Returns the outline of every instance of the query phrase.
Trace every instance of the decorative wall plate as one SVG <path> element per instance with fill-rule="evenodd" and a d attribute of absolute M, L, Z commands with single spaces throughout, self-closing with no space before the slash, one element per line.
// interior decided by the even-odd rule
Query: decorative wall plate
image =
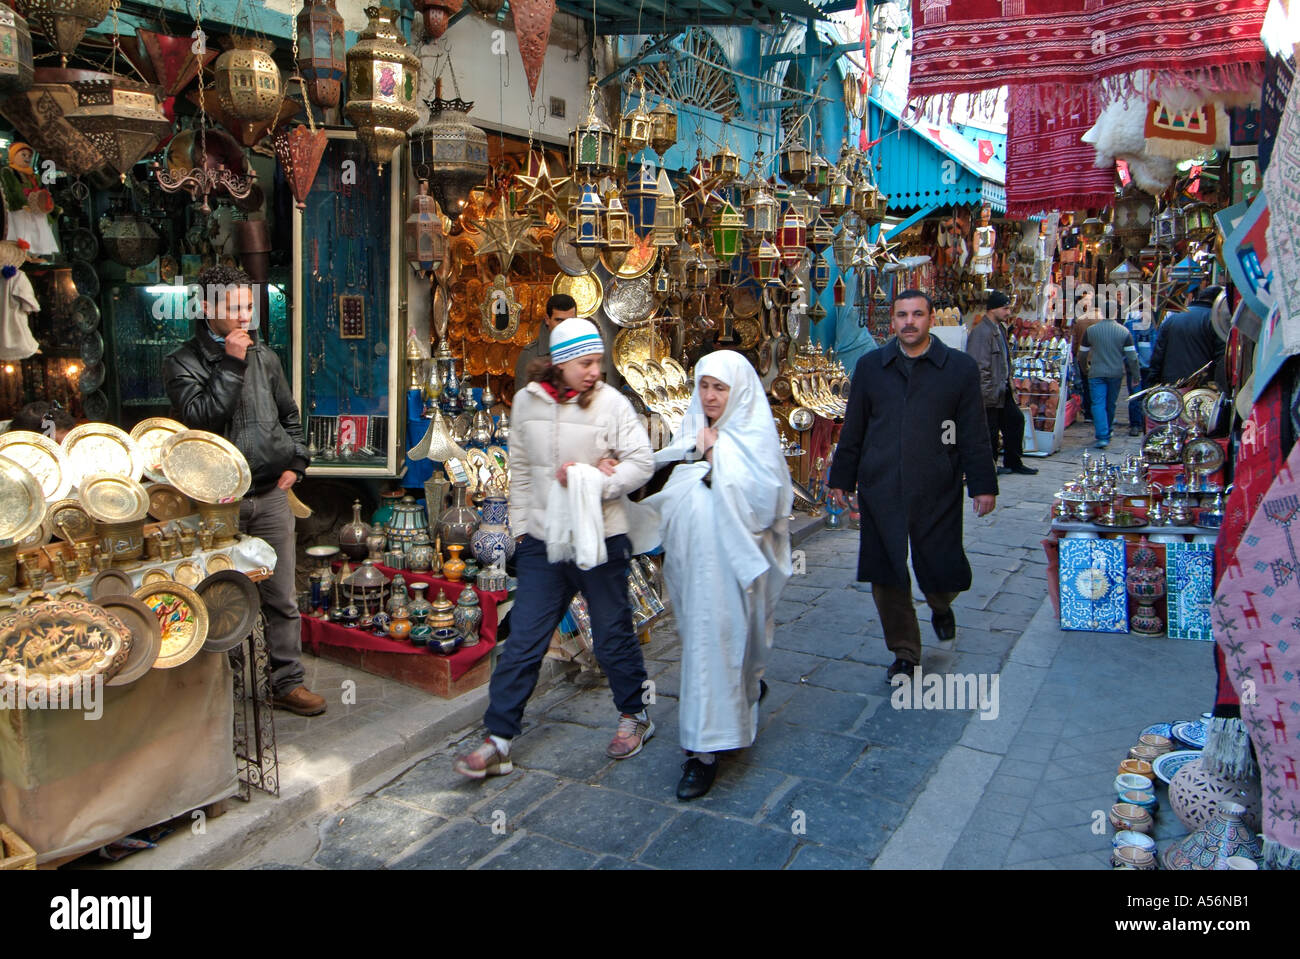
<path fill-rule="evenodd" d="M 571 276 L 558 273 L 553 282 L 551 291 L 555 294 L 566 293 L 574 298 L 577 305 L 577 316 L 593 317 L 603 302 L 603 285 L 594 273 L 587 273 L 580 276 Z"/>
<path fill-rule="evenodd" d="M 1217 389 L 1201 387 L 1189 391 L 1182 397 L 1182 406 L 1181 419 L 1184 424 L 1190 426 L 1198 422 L 1204 425 L 1205 417 L 1209 416 L 1219 401 L 1221 395 Z"/>
<path fill-rule="evenodd" d="M 78 389 L 83 395 L 92 393 L 102 387 L 106 378 L 106 369 L 103 363 L 93 363 L 85 366 L 78 378 Z"/>
<path fill-rule="evenodd" d="M 619 270 L 613 269 L 605 253 L 601 252 L 601 264 L 611 276 L 617 279 L 635 279 L 647 274 L 655 264 L 659 250 L 653 243 L 653 235 L 647 235 L 644 239 L 632 234 L 629 238 L 633 244 Z"/>
<path fill-rule="evenodd" d="M 22 466 L 36 478 L 46 501 L 57 501 L 67 496 L 71 490 L 73 482 L 64 450 L 50 438 L 32 431 L 12 430 L 0 435 L 0 455 Z"/>
<path fill-rule="evenodd" d="M 93 262 L 98 258 L 99 250 L 99 244 L 93 232 L 86 228 L 80 228 L 71 232 L 67 240 L 66 246 L 69 257 L 73 259 Z"/>
<path fill-rule="evenodd" d="M 47 510 L 46 521 L 54 537 L 67 541 L 73 541 L 86 538 L 94 535 L 94 524 L 77 499 L 69 498 L 52 503 Z"/>
<path fill-rule="evenodd" d="M 157 660 L 162 644 L 161 626 L 152 609 L 128 592 L 119 594 L 115 593 L 101 596 L 94 603 L 126 626 L 131 636 L 131 643 L 125 663 L 106 685 L 113 686 L 126 685 L 146 676 Z"/>
<path fill-rule="evenodd" d="M 74 486 L 78 486 L 84 476 L 99 473 L 111 473 L 134 479 L 138 478 L 143 471 L 143 457 L 136 443 L 128 434 L 114 426 L 103 423 L 88 423 L 76 427 L 65 436 L 62 445 L 68 460 Z"/>
<path fill-rule="evenodd" d="M 83 397 L 82 405 L 86 418 L 91 421 L 102 422 L 106 420 L 109 414 L 109 405 L 105 393 L 101 390 L 97 390 Z"/>
<path fill-rule="evenodd" d="M 771 342 L 764 342 L 760 348 L 759 353 L 759 362 L 757 370 L 760 376 L 766 376 L 771 369 L 773 360 L 773 351 Z"/>
<path fill-rule="evenodd" d="M 97 603 L 106 597 L 118 595 L 130 595 L 135 588 L 130 576 L 119 568 L 109 568 L 96 574 L 91 584 L 91 597 Z"/>
<path fill-rule="evenodd" d="M 778 375 L 773 380 L 770 386 L 770 390 L 773 396 L 777 401 L 782 403 L 787 402 L 791 399 L 792 393 L 791 383 L 788 377 L 784 375 Z"/>
<path fill-rule="evenodd" d="M 99 295 L 101 284 L 92 261 L 73 259 L 70 265 L 72 279 L 78 295 L 93 299 Z"/>
<path fill-rule="evenodd" d="M 1201 750 L 1205 748 L 1207 733 L 1206 723 L 1199 721 L 1180 721 L 1172 724 L 1170 738 L 1192 750 Z"/>
<path fill-rule="evenodd" d="M 10 683 L 29 690 L 42 688 L 51 692 L 78 685 L 85 679 L 100 675 L 111 679 L 127 661 L 131 640 L 129 632 L 123 624 L 98 607 L 85 602 L 53 600 L 26 606 L 0 620 L 0 683 Z"/>
<path fill-rule="evenodd" d="M 1225 457 L 1222 447 L 1214 439 L 1202 438 L 1187 443 L 1184 448 L 1183 455 L 1184 462 L 1190 471 L 1198 473 L 1212 473 L 1222 465 Z"/>
<path fill-rule="evenodd" d="M 588 272 L 578 255 L 576 249 L 572 244 L 572 231 L 569 226 L 563 225 L 556 231 L 552 247 L 554 258 L 561 271 L 570 276 L 579 276 Z"/>
<path fill-rule="evenodd" d="M 161 469 L 161 449 L 166 440 L 176 433 L 183 432 L 186 428 L 181 422 L 165 417 L 155 417 L 143 420 L 131 429 L 130 435 L 139 446 L 144 458 L 144 473 L 153 482 L 162 483 L 166 481 Z"/>
<path fill-rule="evenodd" d="M 195 503 L 170 484 L 160 483 L 149 487 L 147 491 L 149 500 L 149 515 L 162 523 L 184 516 L 193 514 L 196 510 Z"/>
<path fill-rule="evenodd" d="M 1180 417 L 1183 409 L 1182 397 L 1177 390 L 1170 388 L 1163 388 L 1150 393 L 1143 401 L 1143 409 L 1146 416 L 1154 421 L 1162 423 L 1170 422 Z"/>
<path fill-rule="evenodd" d="M 98 328 L 101 317 L 99 307 L 90 295 L 82 294 L 76 297 L 71 306 L 70 311 L 71 320 L 80 332 L 85 333 L 91 332 Z"/>
<path fill-rule="evenodd" d="M 148 513 L 150 500 L 148 493 L 138 481 L 109 473 L 86 475 L 81 481 L 79 493 L 83 507 L 92 520 L 111 524 L 135 522 L 143 519 Z"/>
<path fill-rule="evenodd" d="M 654 314 L 656 307 L 653 282 L 647 275 L 636 279 L 619 281 L 611 280 L 609 289 L 604 298 L 605 313 L 615 325 L 625 328 L 634 328 L 644 323 Z"/>
<path fill-rule="evenodd" d="M 210 554 L 207 558 L 206 564 L 209 575 L 217 572 L 234 569 L 234 562 L 228 553 L 223 552 Z"/>
<path fill-rule="evenodd" d="M 749 284 L 745 284 L 734 289 L 732 293 L 732 310 L 735 317 L 747 319 L 757 317 L 761 308 L 761 302 L 756 288 Z"/>
<path fill-rule="evenodd" d="M 739 340 L 737 348 L 742 351 L 749 351 L 755 349 L 761 340 L 763 333 L 762 324 L 756 319 L 738 319 L 734 323 L 734 330 Z"/>
<path fill-rule="evenodd" d="M 797 407 L 789 412 L 787 419 L 791 428 L 799 432 L 803 432 L 811 428 L 815 421 L 815 414 L 810 410 L 804 407 Z"/>
<path fill-rule="evenodd" d="M 141 586 L 147 586 L 160 583 L 172 582 L 172 578 L 165 568 L 160 567 L 156 567 L 145 571 L 141 577 Z"/>
<path fill-rule="evenodd" d="M 152 610 L 160 624 L 163 643 L 153 668 L 171 668 L 182 665 L 199 652 L 207 638 L 209 626 L 208 610 L 202 599 L 191 589 L 175 582 L 162 582 L 143 586 L 133 594 Z"/>
<path fill-rule="evenodd" d="M 243 497 L 251 485 L 251 471 L 242 453 L 223 437 L 202 430 L 186 430 L 165 439 L 160 458 L 163 473 L 169 483 L 195 502 L 211 504 L 231 503 Z"/>
<path fill-rule="evenodd" d="M 257 586 L 243 573 L 232 569 L 212 573 L 196 587 L 196 591 L 207 607 L 210 617 L 208 638 L 203 647 L 206 652 L 224 652 L 237 646 L 252 632 L 261 608 L 260 595 Z"/>
<path fill-rule="evenodd" d="M 632 330 L 622 330 L 615 336 L 613 352 L 615 366 L 621 374 L 626 363 L 641 363 L 653 356 L 666 356 L 669 352 L 669 344 L 666 338 L 653 327 L 648 326 Z"/>
<path fill-rule="evenodd" d="M 39 482 L 33 474 L 17 463 L 0 455 L 0 548 L 11 546 L 23 541 L 34 531 L 40 528 L 45 518 L 44 499 Z"/>

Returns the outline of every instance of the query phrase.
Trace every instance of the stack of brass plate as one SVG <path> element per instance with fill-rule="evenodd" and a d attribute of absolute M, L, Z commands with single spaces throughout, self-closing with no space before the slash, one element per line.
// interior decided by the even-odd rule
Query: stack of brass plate
<path fill-rule="evenodd" d="M 161 454 L 162 446 L 169 437 L 186 429 L 183 424 L 175 420 L 163 417 L 145 419 L 132 429 L 130 435 L 137 443 L 144 458 L 144 473 L 154 483 L 166 482 L 161 467 Z"/>
<path fill-rule="evenodd" d="M 43 496 L 48 503 L 66 498 L 72 489 L 73 484 L 67 459 L 62 448 L 46 436 L 31 431 L 9 431 L 0 436 L 0 455 L 22 466 L 35 477 L 41 487 Z"/>
<path fill-rule="evenodd" d="M 68 498 L 50 504 L 47 513 L 47 523 L 53 536 L 71 542 L 89 537 L 94 535 L 94 523 L 76 498 Z"/>
<path fill-rule="evenodd" d="M 45 516 L 45 503 L 39 482 L 26 468 L 0 455 L 0 548 L 10 547 L 22 542 L 41 526 Z"/>
<path fill-rule="evenodd" d="M 163 643 L 153 668 L 172 668 L 184 664 L 201 650 L 207 638 L 209 629 L 209 616 L 207 607 L 201 598 L 191 589 L 175 582 L 158 582 L 140 587 L 133 595 L 152 610 L 160 625 Z"/>
<path fill-rule="evenodd" d="M 251 486 L 251 473 L 244 455 L 223 437 L 202 430 L 186 430 L 169 436 L 163 443 L 160 461 L 166 480 L 183 494 L 198 503 L 213 504 L 231 503 L 241 498 Z"/>
<path fill-rule="evenodd" d="M 791 373 L 789 378 L 791 393 L 794 401 L 818 414 L 831 419 L 842 418 L 847 410 L 847 378 L 841 377 L 832 378 L 821 372 Z"/>
<path fill-rule="evenodd" d="M 195 513 L 195 505 L 190 499 L 170 484 L 158 483 L 148 488 L 149 514 L 162 523 Z"/>
<path fill-rule="evenodd" d="M 96 606 L 78 601 L 47 601 L 23 607 L 0 620 L 0 683 L 11 683 L 20 688 L 33 689 L 42 688 L 49 692 L 73 688 L 86 679 L 101 675 L 110 680 L 128 660 L 132 635 L 121 622 Z"/>
<path fill-rule="evenodd" d="M 144 457 L 139 447 L 129 434 L 113 426 L 102 423 L 88 423 L 74 428 L 65 437 L 62 444 L 67 459 L 73 486 L 79 486 L 83 477 L 92 474 L 111 473 L 134 480 L 142 474 L 144 469 Z"/>
<path fill-rule="evenodd" d="M 132 523 L 144 519 L 149 510 L 149 495 L 143 486 L 136 480 L 109 473 L 99 473 L 85 476 L 81 480 L 79 492 L 83 508 L 92 520 L 108 524 Z"/>

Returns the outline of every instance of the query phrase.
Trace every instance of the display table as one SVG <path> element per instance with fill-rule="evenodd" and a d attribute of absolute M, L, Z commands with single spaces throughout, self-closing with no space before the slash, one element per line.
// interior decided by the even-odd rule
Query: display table
<path fill-rule="evenodd" d="M 238 786 L 233 741 L 232 672 L 226 655 L 201 652 L 186 664 L 172 669 L 155 669 L 129 686 L 103 688 L 103 715 L 94 721 L 78 710 L 0 710 L 0 817 L 36 850 L 39 863 L 71 858 L 236 794 Z"/>
<path fill-rule="evenodd" d="M 454 698 L 487 682 L 491 671 L 490 654 L 495 645 L 499 620 L 498 605 L 506 601 L 508 593 L 477 591 L 482 612 L 479 644 L 455 651 L 450 657 L 404 641 L 378 636 L 366 630 L 345 627 L 310 615 L 302 616 L 302 642 L 316 655 L 404 683 L 444 698 Z M 387 578 L 400 573 L 408 583 L 425 583 L 429 585 L 430 601 L 436 598 L 439 589 L 444 590 L 448 599 L 455 603 L 466 585 L 407 570 L 399 570 L 375 564 Z"/>

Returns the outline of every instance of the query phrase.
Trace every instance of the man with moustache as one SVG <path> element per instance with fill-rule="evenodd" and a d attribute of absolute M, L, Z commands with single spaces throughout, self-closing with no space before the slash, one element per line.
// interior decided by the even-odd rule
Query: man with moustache
<path fill-rule="evenodd" d="M 958 593 L 971 587 L 972 573 L 962 547 L 962 492 L 963 476 L 976 516 L 985 516 L 994 509 L 998 487 L 976 361 L 929 334 L 934 315 L 930 296 L 916 289 L 898 293 L 891 308 L 894 338 L 860 359 L 853 375 L 848 406 L 829 476 L 831 500 L 844 507 L 848 493 L 857 488 L 861 510 L 858 580 L 870 583 L 888 647 L 896 658 L 886 674 L 889 680 L 902 673 L 910 677 L 920 662 L 921 643 L 908 568 L 908 557 L 932 613 L 931 623 L 939 640 L 954 640 L 957 627 L 951 605 Z"/>

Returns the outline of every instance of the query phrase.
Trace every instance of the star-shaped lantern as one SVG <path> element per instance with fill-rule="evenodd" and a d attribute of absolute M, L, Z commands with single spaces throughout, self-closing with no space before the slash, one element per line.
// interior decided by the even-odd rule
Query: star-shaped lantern
<path fill-rule="evenodd" d="M 476 256 L 481 257 L 494 253 L 499 256 L 501 263 L 499 272 L 506 275 L 516 253 L 537 252 L 541 247 L 527 234 L 532 222 L 531 217 L 511 215 L 507 201 L 502 200 L 492 215 L 481 222 L 481 230 L 486 239 L 477 247 Z"/>
<path fill-rule="evenodd" d="M 546 204 L 559 208 L 561 204 L 560 194 L 564 185 L 570 182 L 571 177 L 556 177 L 551 175 L 545 153 L 541 151 L 536 151 L 529 154 L 529 175 L 515 174 L 515 180 L 525 188 L 521 201 L 525 207 L 541 206 L 539 212 L 545 212 Z"/>

